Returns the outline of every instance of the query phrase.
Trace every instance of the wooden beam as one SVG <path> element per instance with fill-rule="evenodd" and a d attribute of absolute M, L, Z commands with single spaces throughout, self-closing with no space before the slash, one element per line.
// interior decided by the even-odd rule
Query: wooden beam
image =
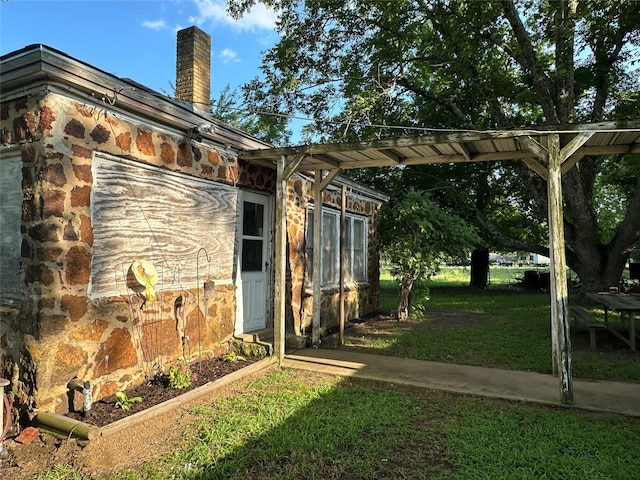
<path fill-rule="evenodd" d="M 547 168 L 536 158 L 523 158 L 522 161 L 537 174 L 542 177 L 545 181 L 548 180 L 548 175 Z"/>
<path fill-rule="evenodd" d="M 365 168 L 374 167 L 381 167 L 396 166 L 399 164 L 392 160 L 385 157 L 384 159 L 370 159 L 354 160 L 346 161 L 341 163 L 341 169 Z"/>
<path fill-rule="evenodd" d="M 469 159 L 461 154 L 448 154 L 425 156 L 405 157 L 400 163 L 404 165 L 429 164 L 448 163 L 467 163 L 489 161 L 508 161 L 519 160 L 525 158 L 537 158 L 536 153 L 526 150 L 515 150 L 490 153 L 481 153 L 475 154 Z M 342 168 L 351 168 L 355 162 L 342 162 Z M 367 163 L 365 160 L 363 163 Z M 362 163 L 358 163 L 360 166 Z"/>
<path fill-rule="evenodd" d="M 538 141 L 529 136 L 523 136 L 516 139 L 522 148 L 530 151 L 535 154 L 538 159 L 546 165 L 549 161 L 549 155 L 548 150 L 541 145 Z"/>
<path fill-rule="evenodd" d="M 320 188 L 323 192 L 327 187 L 339 173 L 341 169 L 337 168 L 327 172 L 329 173 L 325 176 L 320 185 Z"/>
<path fill-rule="evenodd" d="M 405 165 L 435 164 L 444 163 L 462 163 L 467 161 L 463 155 L 459 154 L 439 154 L 441 155 L 422 156 L 408 157 L 401 160 L 400 164 Z"/>
<path fill-rule="evenodd" d="M 562 165 L 561 171 L 562 175 L 563 175 L 576 165 L 584 156 L 584 155 L 579 153 L 573 155 L 566 160 Z"/>
<path fill-rule="evenodd" d="M 394 152 L 393 150 L 389 149 L 382 149 L 377 151 L 379 152 L 379 153 L 390 159 L 394 162 L 396 163 L 400 163 L 402 161 L 402 157 Z"/>
<path fill-rule="evenodd" d="M 581 147 L 578 151 L 582 156 L 590 156 L 613 155 L 622 155 L 640 152 L 640 150 L 634 145 L 602 145 L 600 146 L 586 146 Z"/>
<path fill-rule="evenodd" d="M 271 157 L 277 154 L 296 155 L 302 154 L 315 155 L 342 152 L 373 150 L 384 150 L 425 145 L 434 145 L 446 143 L 452 143 L 509 138 L 518 137 L 513 131 L 491 131 L 477 132 L 465 132 L 445 133 L 426 136 L 398 137 L 378 140 L 343 143 L 308 145 L 255 150 L 240 152 L 239 156 L 244 159 L 266 157 Z M 540 133 L 532 130 L 521 131 L 520 135 L 535 135 Z"/>
<path fill-rule="evenodd" d="M 460 151 L 467 161 L 472 161 L 472 156 L 470 152 L 464 143 L 455 143 L 457 144 L 453 144 L 455 149 L 459 150 Z"/>
<path fill-rule="evenodd" d="M 562 165 L 561 170 L 561 174 L 563 174 L 570 170 L 585 154 L 581 151 L 580 153 L 576 153 L 594 134 L 594 132 L 584 132 L 577 135 L 561 150 L 560 155 Z"/>
<path fill-rule="evenodd" d="M 527 151 L 516 150 L 507 152 L 475 154 L 470 161 L 463 154 L 451 154 L 405 157 L 399 163 L 387 158 L 373 158 L 358 160 L 347 160 L 340 162 L 341 170 L 359 168 L 380 167 L 402 165 L 419 165 L 449 163 L 466 163 L 486 161 L 511 161 L 520 160 L 526 158 L 537 158 L 533 152 Z"/>
<path fill-rule="evenodd" d="M 594 134 L 594 132 L 582 132 L 577 135 L 569 142 L 562 149 L 559 154 L 561 163 L 565 161 L 569 158 L 591 138 Z"/>
<path fill-rule="evenodd" d="M 594 134 L 594 132 L 584 132 L 577 135 L 567 144 L 563 148 L 560 153 L 560 157 L 562 160 L 561 174 L 563 175 L 573 168 L 585 155 L 583 146 Z"/>
<path fill-rule="evenodd" d="M 320 332 L 321 289 L 321 260 L 322 238 L 322 190 L 321 186 L 322 180 L 322 170 L 316 170 L 314 184 L 314 230 L 313 243 L 314 247 L 313 252 L 313 308 L 312 335 L 312 344 L 315 345 L 319 344 Z"/>
<path fill-rule="evenodd" d="M 285 339 L 286 291 L 286 196 L 287 178 L 285 175 L 285 168 L 287 161 L 286 157 L 282 156 L 277 163 L 276 199 L 275 210 L 275 244 L 274 299 L 274 352 L 280 364 L 284 361 L 285 347 L 286 337 Z"/>
<path fill-rule="evenodd" d="M 327 167 L 340 168 L 340 162 L 334 159 L 327 155 L 321 154 L 310 155 L 310 160 L 317 160 L 320 162 L 324 163 Z"/>
<path fill-rule="evenodd" d="M 565 242 L 564 237 L 562 198 L 561 155 L 559 143 L 559 135 L 551 134 L 548 138 L 549 165 L 548 180 L 548 214 L 551 276 L 550 281 L 551 309 L 552 352 L 553 371 L 559 378 L 560 401 L 564 404 L 571 404 L 573 400 L 573 392 L 571 362 L 570 339 L 568 316 L 568 295 L 566 273 Z"/>
<path fill-rule="evenodd" d="M 551 134 L 568 133 L 621 131 L 637 131 L 640 127 L 640 118 L 630 120 L 619 120 L 587 124 L 542 126 L 526 129 L 503 130 L 493 131 L 460 131 L 408 137 L 397 137 L 379 140 L 317 145 L 306 145 L 295 147 L 287 147 L 240 152 L 240 158 L 272 157 L 279 154 L 296 155 L 303 153 L 313 154 L 368 150 L 394 149 L 415 146 L 460 143 L 467 143 L 486 140 L 533 138 Z"/>
<path fill-rule="evenodd" d="M 283 172 L 283 179 L 286 181 L 291 177 L 298 167 L 303 160 L 304 160 L 306 156 L 305 154 L 296 155 L 289 163 L 289 165 L 285 165 L 285 169 Z M 286 155 L 282 157 L 287 158 Z"/>

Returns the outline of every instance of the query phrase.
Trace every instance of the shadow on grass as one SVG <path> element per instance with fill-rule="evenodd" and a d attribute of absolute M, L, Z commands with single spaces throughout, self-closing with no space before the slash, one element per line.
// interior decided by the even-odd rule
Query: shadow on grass
<path fill-rule="evenodd" d="M 620 463 L 619 453 L 633 449 L 640 432 L 640 419 L 528 406 L 523 404 L 472 398 L 443 392 L 350 379 L 332 379 L 311 373 L 284 369 L 273 371 L 252 383 L 232 397 L 220 400 L 191 411 L 198 419 L 185 434 L 185 446 L 162 464 L 154 464 L 148 475 L 134 478 L 230 479 L 379 479 L 548 478 L 623 478 L 640 468 L 639 456 L 628 456 Z M 612 470 L 617 461 L 621 467 Z"/>
<path fill-rule="evenodd" d="M 388 315 L 373 316 L 355 324 L 345 332 L 345 346 L 339 346 L 335 336 L 323 342 L 322 346 L 405 358 L 550 374 L 552 370 L 549 294 L 544 292 L 531 292 L 510 288 L 495 288 L 484 290 L 461 287 L 438 287 L 431 289 L 431 297 L 422 318 L 398 322 Z M 596 350 L 589 348 L 589 329 L 570 321 L 573 373 L 576 378 L 640 382 L 640 353 L 630 351 L 626 345 L 609 332 L 600 331 Z"/>
<path fill-rule="evenodd" d="M 171 464 L 185 465 L 178 478 L 193 479 L 351 479 L 394 478 L 423 479 L 451 473 L 452 469 L 447 452 L 443 448 L 442 419 L 446 418 L 449 403 L 447 394 L 412 393 L 413 389 L 397 388 L 361 380 L 333 380 L 328 383 L 309 385 L 311 375 L 300 371 L 276 370 L 262 379 L 257 380 L 236 397 L 218 401 L 210 406 L 199 408 L 195 412 L 201 420 L 194 424 L 188 433 L 189 445 L 172 459 Z"/>

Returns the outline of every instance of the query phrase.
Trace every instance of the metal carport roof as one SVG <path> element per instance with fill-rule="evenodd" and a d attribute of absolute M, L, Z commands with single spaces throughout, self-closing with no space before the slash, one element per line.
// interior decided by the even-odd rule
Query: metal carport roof
<path fill-rule="evenodd" d="M 292 158 L 300 156 L 304 157 L 296 167 L 295 171 L 305 171 L 359 168 L 444 163 L 464 163 L 486 161 L 523 160 L 527 162 L 539 158 L 539 150 L 531 149 L 532 141 L 546 149 L 549 135 L 554 134 L 559 136 L 561 149 L 577 138 L 588 137 L 571 156 L 570 161 L 563 170 L 567 170 L 585 155 L 597 155 L 640 153 L 640 119 L 617 121 L 553 127 L 545 127 L 492 131 L 459 131 L 418 136 L 391 138 L 380 140 L 346 143 L 314 144 L 289 147 L 247 150 L 240 152 L 240 157 L 250 162 L 276 164 L 281 155 Z"/>

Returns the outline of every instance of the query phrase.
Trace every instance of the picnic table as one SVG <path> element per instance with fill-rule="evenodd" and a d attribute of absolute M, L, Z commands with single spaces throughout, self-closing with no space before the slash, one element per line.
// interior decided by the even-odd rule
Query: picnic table
<path fill-rule="evenodd" d="M 628 345 L 632 351 L 636 351 L 636 338 L 634 317 L 640 313 L 640 296 L 622 293 L 600 292 L 587 294 L 587 298 L 603 306 L 604 308 L 604 321 L 606 328 Z M 614 329 L 609 326 L 609 311 L 618 312 L 620 315 L 620 320 L 623 325 L 627 324 L 627 328 L 628 338 L 621 334 L 618 330 Z"/>

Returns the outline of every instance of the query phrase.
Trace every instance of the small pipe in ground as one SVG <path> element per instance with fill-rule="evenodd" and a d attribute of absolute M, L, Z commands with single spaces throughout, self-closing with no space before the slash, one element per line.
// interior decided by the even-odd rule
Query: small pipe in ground
<path fill-rule="evenodd" d="M 68 436 L 73 435 L 82 439 L 89 440 L 96 439 L 99 435 L 99 429 L 96 427 L 62 415 L 53 413 L 44 412 L 38 414 L 35 418 L 35 422 L 37 426 L 43 426 L 63 432 Z"/>

